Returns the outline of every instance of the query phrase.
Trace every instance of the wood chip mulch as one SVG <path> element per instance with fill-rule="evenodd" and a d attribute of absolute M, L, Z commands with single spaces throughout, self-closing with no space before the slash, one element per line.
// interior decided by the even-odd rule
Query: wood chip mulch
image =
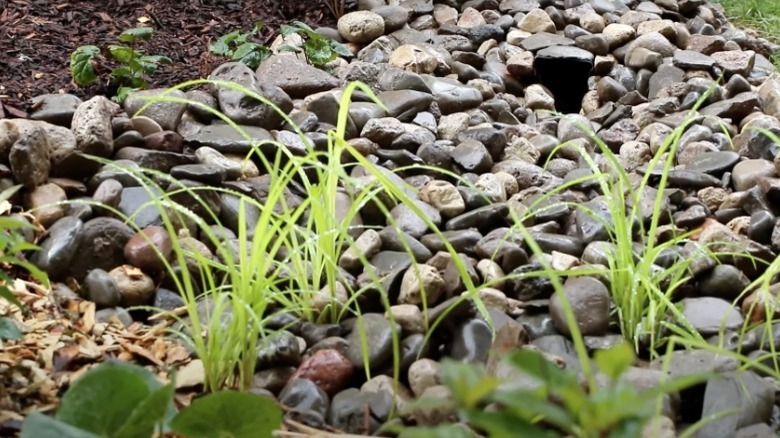
<path fill-rule="evenodd" d="M 146 366 L 162 381 L 168 381 L 170 369 L 177 369 L 177 386 L 196 388 L 202 383 L 203 371 L 199 361 L 192 359 L 187 349 L 168 334 L 164 323 L 153 326 L 134 323 L 127 327 L 115 320 L 105 323 L 97 322 L 95 316 L 95 304 L 81 299 L 73 299 L 58 303 L 53 294 L 46 289 L 34 283 L 18 279 L 10 288 L 25 306 L 23 311 L 0 299 L 0 314 L 13 320 L 26 331 L 22 341 L 0 341 L 0 436 L 12 436 L 19 432 L 25 416 L 31 412 L 53 412 L 59 399 L 69 384 L 94 365 L 110 359 L 120 360 Z M 193 391 L 177 393 L 177 401 L 180 406 L 186 406 L 197 393 Z"/>
<path fill-rule="evenodd" d="M 69 67 L 69 55 L 80 45 L 96 45 L 102 49 L 117 42 L 118 35 L 128 28 L 146 26 L 154 28 L 155 32 L 151 40 L 139 46 L 148 54 L 169 56 L 174 63 L 162 66 L 150 79 L 153 87 L 164 87 L 207 76 L 212 69 L 227 59 L 209 54 L 208 46 L 221 36 L 234 30 L 248 31 L 260 20 L 266 25 L 258 42 L 269 44 L 281 24 L 298 20 L 313 25 L 334 25 L 335 19 L 327 4 L 336 0 L 121 0 L 0 0 L 0 116 L 20 117 L 29 109 L 31 97 L 47 93 L 70 93 L 86 98 L 99 94 L 111 94 L 106 82 L 81 89 L 72 82 Z"/>

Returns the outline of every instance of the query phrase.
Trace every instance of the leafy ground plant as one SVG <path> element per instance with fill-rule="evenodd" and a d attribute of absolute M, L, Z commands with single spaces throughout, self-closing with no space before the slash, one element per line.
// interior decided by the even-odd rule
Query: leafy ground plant
<path fill-rule="evenodd" d="M 253 69 L 257 68 L 261 62 L 268 58 L 271 54 L 270 48 L 252 41 L 250 39 L 258 35 L 263 27 L 263 23 L 258 21 L 250 32 L 242 33 L 237 30 L 221 36 L 217 41 L 209 46 L 209 51 L 213 54 L 226 57 L 233 61 L 237 61 L 243 63 Z"/>
<path fill-rule="evenodd" d="M 318 33 L 305 23 L 297 21 L 290 25 L 282 25 L 280 29 L 281 35 L 285 37 L 295 34 L 299 35 L 303 41 L 300 47 L 288 45 L 282 47 L 279 51 L 290 51 L 298 53 L 302 52 L 310 64 L 319 68 L 323 68 L 328 63 L 334 60 L 339 56 L 352 57 L 352 53 L 342 44 L 331 40 Z"/>
<path fill-rule="evenodd" d="M 139 27 L 126 30 L 119 35 L 118 39 L 121 44 L 107 46 L 107 56 L 115 66 L 110 72 L 110 84 L 116 87 L 116 94 L 113 99 L 121 104 L 130 92 L 149 87 L 147 76 L 153 74 L 162 63 L 170 64 L 172 60 L 168 57 L 157 55 L 147 55 L 141 50 L 137 49 L 138 42 L 148 40 L 153 36 L 153 29 L 149 27 Z M 92 45 L 79 46 L 71 55 L 70 60 L 71 73 L 75 83 L 80 86 L 87 86 L 98 81 L 100 72 L 108 69 L 103 64 L 106 60 L 102 55 L 99 47 Z"/>
<path fill-rule="evenodd" d="M 252 394 L 228 391 L 212 393 L 197 399 L 188 407 L 178 413 L 173 403 L 174 383 L 162 383 L 148 370 L 139 366 L 122 362 L 107 362 L 89 370 L 73 383 L 63 396 L 56 414 L 52 417 L 39 413 L 31 413 L 23 423 L 21 438 L 150 438 L 169 431 L 191 438 L 217 438 L 229 436 L 235 438 L 269 437 L 281 424 L 281 409 L 272 399 Z"/>
<path fill-rule="evenodd" d="M 27 272 L 34 279 L 43 285 L 48 287 L 48 280 L 46 274 L 36 267 L 20 257 L 21 252 L 37 250 L 37 246 L 30 243 L 25 239 L 23 232 L 35 228 L 30 224 L 20 219 L 5 215 L 1 215 L 0 220 L 0 299 L 4 299 L 17 308 L 22 309 L 22 304 L 16 297 L 10 289 L 14 281 L 8 270 L 20 269 Z M 0 340 L 17 340 L 22 338 L 22 334 L 18 326 L 10 319 L 0 315 Z M 13 186 L 0 192 L 0 210 L 5 211 L 10 205 L 7 200 L 22 186 Z"/>
<path fill-rule="evenodd" d="M 446 409 L 455 409 L 460 420 L 489 438 L 508 437 L 523 437 L 632 438 L 640 436 L 644 427 L 657 415 L 660 400 L 664 395 L 675 393 L 704 381 L 710 376 L 705 374 L 682 377 L 663 382 L 650 390 L 639 392 L 632 386 L 620 380 L 620 376 L 634 363 L 635 358 L 631 347 L 626 343 L 607 350 L 597 351 L 594 358 L 598 370 L 604 378 L 604 383 L 594 386 L 583 385 L 578 375 L 574 372 L 562 369 L 535 350 L 523 349 L 508 354 L 504 359 L 512 370 L 514 378 L 503 380 L 489 374 L 485 368 L 449 360 L 441 363 L 441 377 L 451 394 L 451 399 L 443 402 L 421 400 L 416 409 L 443 403 Z M 426 428 L 410 428 L 401 435 L 410 438 L 441 438 L 455 436 L 474 436 L 463 428 L 452 424 Z"/>

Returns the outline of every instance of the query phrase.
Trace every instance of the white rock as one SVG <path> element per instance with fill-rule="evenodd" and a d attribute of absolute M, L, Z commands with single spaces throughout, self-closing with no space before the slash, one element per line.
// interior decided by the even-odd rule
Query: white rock
<path fill-rule="evenodd" d="M 405 333 L 424 333 L 426 329 L 425 325 L 424 316 L 422 312 L 418 306 L 411 304 L 400 304 L 389 307 L 391 308 L 387 311 L 392 318 L 392 320 L 399 324 Z"/>
<path fill-rule="evenodd" d="M 71 127 L 78 149 L 83 152 L 103 157 L 110 157 L 113 152 L 113 132 L 111 122 L 114 113 L 119 110 L 119 106 L 103 96 L 96 96 L 79 105 L 74 113 Z"/>
<path fill-rule="evenodd" d="M 422 200 L 428 203 L 438 210 L 443 216 L 449 218 L 459 215 L 465 211 L 465 202 L 455 186 L 447 181 L 435 180 L 428 183 L 420 192 L 420 196 Z"/>
<path fill-rule="evenodd" d="M 465 131 L 469 126 L 470 115 L 464 112 L 459 112 L 447 115 L 443 115 L 440 119 L 437 130 L 441 139 L 446 140 L 456 140 L 459 134 Z"/>
<path fill-rule="evenodd" d="M 611 23 L 604 28 L 603 33 L 607 40 L 611 49 L 619 47 L 632 40 L 636 35 L 636 31 L 632 26 L 618 23 Z"/>
<path fill-rule="evenodd" d="M 408 379 L 410 388 L 415 396 L 418 397 L 429 388 L 440 384 L 439 371 L 439 363 L 431 359 L 424 358 L 416 361 L 411 364 L 408 371 Z"/>
<path fill-rule="evenodd" d="M 435 70 L 438 64 L 437 58 L 427 50 L 417 45 L 406 44 L 398 47 L 390 55 L 388 63 L 399 68 L 417 73 L 422 73 L 426 74 L 431 73 Z"/>
<path fill-rule="evenodd" d="M 547 13 L 541 9 L 533 9 L 521 19 L 517 26 L 520 30 L 535 34 L 541 32 L 555 33 L 557 31 L 554 23 Z"/>
<path fill-rule="evenodd" d="M 465 29 L 470 29 L 479 25 L 486 24 L 486 20 L 479 11 L 471 7 L 466 7 L 463 11 L 460 18 L 457 23 L 458 27 Z"/>
<path fill-rule="evenodd" d="M 381 249 L 382 241 L 378 232 L 372 229 L 365 230 L 355 241 L 354 245 L 350 246 L 341 256 L 338 262 L 341 267 L 348 270 L 353 270 L 360 269 L 363 265 L 360 258 L 361 254 L 367 260 L 374 256 Z"/>
<path fill-rule="evenodd" d="M 398 303 L 403 304 L 425 305 L 430 307 L 436 304 L 444 294 L 446 288 L 446 284 L 436 268 L 426 264 L 416 264 L 409 267 L 404 274 L 402 280 L 398 299 Z"/>
<path fill-rule="evenodd" d="M 530 109 L 535 110 L 555 110 L 555 99 L 541 84 L 532 84 L 525 89 L 526 106 Z"/>
<path fill-rule="evenodd" d="M 383 35 L 384 33 L 384 20 L 380 15 L 370 11 L 358 11 L 345 14 L 338 20 L 337 27 L 340 34 L 346 41 L 357 43 L 367 43 Z"/>

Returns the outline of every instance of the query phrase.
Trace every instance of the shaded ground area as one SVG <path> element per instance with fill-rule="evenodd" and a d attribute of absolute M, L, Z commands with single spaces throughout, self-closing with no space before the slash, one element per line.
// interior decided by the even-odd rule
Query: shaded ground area
<path fill-rule="evenodd" d="M 220 36 L 234 30 L 249 31 L 258 20 L 267 24 L 261 36 L 265 43 L 269 41 L 280 24 L 298 20 L 313 24 L 326 25 L 336 23 L 325 0 L 295 1 L 291 0 L 107 0 L 0 0 L 0 98 L 8 111 L 29 108 L 29 99 L 44 93 L 68 92 L 82 97 L 105 93 L 107 87 L 104 82 L 81 90 L 72 81 L 69 68 L 69 56 L 78 46 L 91 44 L 104 48 L 108 45 L 117 43 L 116 37 L 127 28 L 150 25 L 155 31 L 154 38 L 140 47 L 149 54 L 169 56 L 174 62 L 164 66 L 150 79 L 153 86 L 167 86 L 207 75 L 212 68 L 226 59 L 209 54 L 208 46 Z"/>

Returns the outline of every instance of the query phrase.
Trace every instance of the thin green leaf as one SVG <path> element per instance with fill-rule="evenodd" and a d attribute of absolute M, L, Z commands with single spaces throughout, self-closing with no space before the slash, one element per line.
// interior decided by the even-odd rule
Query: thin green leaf
<path fill-rule="evenodd" d="M 7 286 L 3 285 L 0 285 L 0 297 L 8 301 L 21 309 L 23 305 L 13 293 L 9 290 Z M 0 279 L 7 281 L 11 279 L 4 273 L 0 273 Z"/>

